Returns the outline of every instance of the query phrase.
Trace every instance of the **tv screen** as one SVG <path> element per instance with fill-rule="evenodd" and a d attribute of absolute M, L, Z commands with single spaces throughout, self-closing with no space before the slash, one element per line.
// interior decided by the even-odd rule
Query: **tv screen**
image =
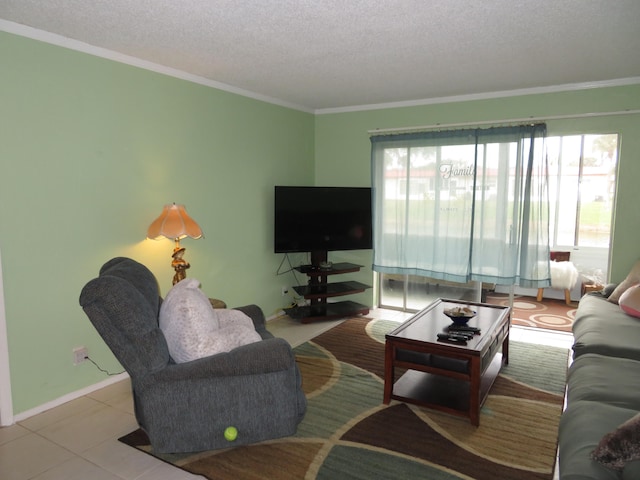
<path fill-rule="evenodd" d="M 310 252 L 367 249 L 372 248 L 372 224 L 371 187 L 315 187 L 293 186 L 275 186 L 275 224 L 274 247 L 275 253 Z"/>

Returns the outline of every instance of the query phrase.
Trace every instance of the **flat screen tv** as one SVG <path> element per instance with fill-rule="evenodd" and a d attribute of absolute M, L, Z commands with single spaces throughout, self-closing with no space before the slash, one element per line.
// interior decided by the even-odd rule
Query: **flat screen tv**
<path fill-rule="evenodd" d="M 371 187 L 325 187 L 293 186 L 275 186 L 275 224 L 274 247 L 275 253 L 311 252 L 313 259 L 323 252 L 334 251 L 368 249 L 372 249 L 372 208 Z"/>

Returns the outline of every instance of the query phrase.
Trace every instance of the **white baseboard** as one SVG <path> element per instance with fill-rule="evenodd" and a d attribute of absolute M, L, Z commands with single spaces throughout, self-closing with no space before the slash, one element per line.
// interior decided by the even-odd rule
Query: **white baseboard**
<path fill-rule="evenodd" d="M 284 310 L 280 310 L 265 319 L 266 322 L 273 320 L 285 315 L 285 314 Z"/>
<path fill-rule="evenodd" d="M 29 410 L 20 413 L 14 416 L 13 423 L 21 421 L 54 408 L 108 386 L 130 377 L 126 372 L 111 377 L 100 382 L 70 393 L 51 401 Z"/>

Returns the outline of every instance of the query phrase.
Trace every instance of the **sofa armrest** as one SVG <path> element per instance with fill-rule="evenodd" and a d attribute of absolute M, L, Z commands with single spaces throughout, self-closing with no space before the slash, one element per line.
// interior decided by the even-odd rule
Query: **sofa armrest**
<path fill-rule="evenodd" d="M 263 338 L 270 338 L 273 336 L 266 330 L 266 323 L 264 314 L 260 307 L 252 304 L 253 305 L 249 305 L 238 307 L 234 307 L 234 309 L 242 312 L 251 318 L 254 324 L 256 330 Z"/>
<path fill-rule="evenodd" d="M 158 382 L 168 382 L 203 379 L 215 377 L 224 377 L 248 375 L 254 375 L 287 370 L 295 364 L 295 357 L 290 346 L 286 340 L 279 338 L 271 338 L 239 347 L 229 352 L 225 352 L 184 363 L 168 365 L 165 369 L 148 376 L 145 381 Z"/>

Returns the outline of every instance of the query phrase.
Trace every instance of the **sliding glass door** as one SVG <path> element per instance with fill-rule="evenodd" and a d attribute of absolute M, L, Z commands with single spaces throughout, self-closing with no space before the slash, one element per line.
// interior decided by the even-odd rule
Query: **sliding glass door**
<path fill-rule="evenodd" d="M 487 290 L 493 287 L 477 282 L 461 283 L 451 282 L 423 276 L 391 274 L 379 274 L 378 289 L 378 303 L 380 307 L 412 312 L 419 311 L 437 298 L 448 298 L 474 302 L 482 301 Z"/>

